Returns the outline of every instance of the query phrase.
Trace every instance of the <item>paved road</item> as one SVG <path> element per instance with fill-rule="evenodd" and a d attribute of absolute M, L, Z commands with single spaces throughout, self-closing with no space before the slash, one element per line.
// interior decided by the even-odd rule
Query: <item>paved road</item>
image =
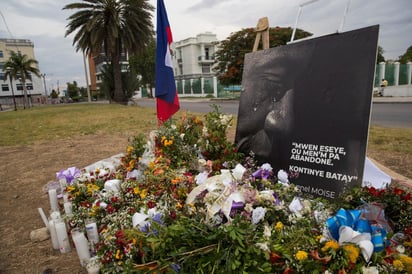
<path fill-rule="evenodd" d="M 412 128 L 412 102 L 405 102 L 401 103 L 393 102 L 375 102 L 372 107 L 371 124 L 388 127 L 401 128 Z M 181 99 L 181 110 L 186 110 L 191 112 L 204 113 L 211 111 L 210 105 L 213 104 L 220 105 L 223 112 L 237 115 L 238 111 L 238 100 L 221 101 L 197 100 Z M 155 100 L 145 99 L 138 100 L 138 106 L 155 107 Z"/>

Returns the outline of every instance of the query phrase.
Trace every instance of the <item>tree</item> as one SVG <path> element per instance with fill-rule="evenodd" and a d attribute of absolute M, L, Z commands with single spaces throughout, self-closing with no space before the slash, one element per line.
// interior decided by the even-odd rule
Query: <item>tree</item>
<path fill-rule="evenodd" d="M 412 62 L 412 47 L 411 45 L 403 55 L 399 56 L 399 61 L 401 64 L 405 64 L 409 62 Z"/>
<path fill-rule="evenodd" d="M 138 89 L 140 84 L 138 79 L 136 73 L 131 71 L 121 72 L 122 85 L 123 93 L 126 99 L 130 99 L 133 95 L 136 90 Z M 112 70 L 111 65 L 104 65 L 101 76 L 103 81 L 100 84 L 100 91 L 110 100 L 113 96 L 113 89 L 114 91 L 113 84 L 114 84 Z"/>
<path fill-rule="evenodd" d="M 234 33 L 220 43 L 219 49 L 215 54 L 215 63 L 216 65 L 215 70 L 218 74 L 218 78 L 223 85 L 231 85 L 240 84 L 243 72 L 243 63 L 245 54 L 252 51 L 256 35 L 255 28 L 246 28 Z M 284 45 L 289 42 L 292 34 L 292 28 L 275 27 L 269 29 L 269 47 L 274 47 Z M 297 29 L 295 34 L 296 40 L 306 37 L 311 36 L 312 34 L 303 30 Z"/>
<path fill-rule="evenodd" d="M 79 94 L 79 89 L 78 85 L 76 81 L 73 81 L 73 83 L 67 83 L 67 88 L 68 96 L 74 100 L 78 100 Z"/>
<path fill-rule="evenodd" d="M 29 108 L 30 106 L 28 100 L 26 82 L 27 79 L 31 80 L 31 74 L 33 74 L 40 78 L 40 72 L 37 67 L 38 61 L 32 58 L 29 58 L 26 54 L 22 54 L 14 52 L 15 51 L 10 51 L 10 58 L 4 63 L 3 67 L 3 71 L 5 71 L 5 78 L 10 77 L 10 80 L 15 79 L 20 79 L 23 87 L 24 100 L 23 101 L 24 108 L 26 108 L 26 104 Z"/>
<path fill-rule="evenodd" d="M 107 59 L 111 65 L 113 77 L 113 100 L 120 103 L 126 102 L 126 97 L 123 92 L 121 70 L 120 57 L 123 52 L 137 52 L 142 49 L 153 35 L 152 12 L 155 8 L 146 0 L 84 0 L 80 2 L 66 5 L 63 9 L 77 9 L 78 11 L 73 14 L 68 18 L 69 22 L 65 36 L 77 31 L 73 39 L 73 45 L 76 45 L 76 51 L 81 50 L 88 55 L 99 54 L 103 48 Z"/>
<path fill-rule="evenodd" d="M 149 97 L 153 98 L 153 93 L 152 91 L 155 84 L 155 64 L 156 46 L 156 42 L 154 38 L 151 38 L 144 50 L 139 53 L 134 55 L 129 58 L 129 63 L 131 70 L 136 72 L 137 74 L 141 76 L 141 84 L 149 87 Z"/>
<path fill-rule="evenodd" d="M 383 55 L 384 51 L 382 47 L 380 46 L 378 46 L 377 62 L 377 64 L 382 63 L 380 62 L 385 62 L 385 59 Z"/>

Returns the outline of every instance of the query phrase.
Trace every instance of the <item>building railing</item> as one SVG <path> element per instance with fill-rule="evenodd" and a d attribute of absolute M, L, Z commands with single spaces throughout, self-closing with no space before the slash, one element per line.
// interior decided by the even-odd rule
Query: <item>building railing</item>
<path fill-rule="evenodd" d="M 390 86 L 407 85 L 411 85 L 412 77 L 412 62 L 405 64 L 400 64 L 399 62 L 389 63 L 382 62 L 377 65 L 376 69 L 374 85 L 375 87 L 379 87 L 382 79 L 386 79 L 388 81 L 388 85 Z"/>

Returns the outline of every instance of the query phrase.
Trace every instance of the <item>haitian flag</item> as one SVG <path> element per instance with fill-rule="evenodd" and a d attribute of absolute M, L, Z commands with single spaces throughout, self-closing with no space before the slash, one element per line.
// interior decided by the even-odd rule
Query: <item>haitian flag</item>
<path fill-rule="evenodd" d="M 157 35 L 156 58 L 156 69 L 155 90 L 155 94 L 157 102 L 157 115 L 159 123 L 160 124 L 167 120 L 181 108 L 178 99 L 173 70 L 172 58 L 171 57 L 170 45 L 172 42 L 172 35 L 166 11 L 163 0 L 157 0 Z"/>

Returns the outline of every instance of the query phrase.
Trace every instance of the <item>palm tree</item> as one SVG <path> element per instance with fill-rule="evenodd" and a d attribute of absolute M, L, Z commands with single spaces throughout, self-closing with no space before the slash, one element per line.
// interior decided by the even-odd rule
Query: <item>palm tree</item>
<path fill-rule="evenodd" d="M 63 9 L 77 9 L 78 11 L 68 17 L 69 23 L 65 35 L 67 36 L 76 31 L 73 41 L 73 45 L 76 45 L 76 51 L 81 50 L 88 55 L 98 54 L 103 50 L 112 67 L 114 86 L 114 91 L 113 100 L 116 102 L 124 102 L 126 98 L 123 92 L 122 85 L 121 68 L 120 59 L 122 52 L 136 52 L 143 49 L 149 39 L 154 33 L 151 19 L 154 8 L 147 0 L 84 0 L 80 2 L 66 5 Z"/>
<path fill-rule="evenodd" d="M 13 77 L 15 80 L 20 78 L 23 88 L 24 99 L 23 102 L 24 108 L 26 108 L 26 103 L 28 107 L 29 107 L 26 84 L 26 80 L 29 79 L 31 80 L 31 74 L 33 74 L 40 78 L 40 72 L 37 67 L 38 61 L 34 59 L 30 58 L 25 54 L 17 53 L 13 51 L 10 51 L 10 56 L 8 60 L 4 63 L 3 67 L 3 71 L 5 71 L 5 78 L 10 77 L 11 85 Z"/>

